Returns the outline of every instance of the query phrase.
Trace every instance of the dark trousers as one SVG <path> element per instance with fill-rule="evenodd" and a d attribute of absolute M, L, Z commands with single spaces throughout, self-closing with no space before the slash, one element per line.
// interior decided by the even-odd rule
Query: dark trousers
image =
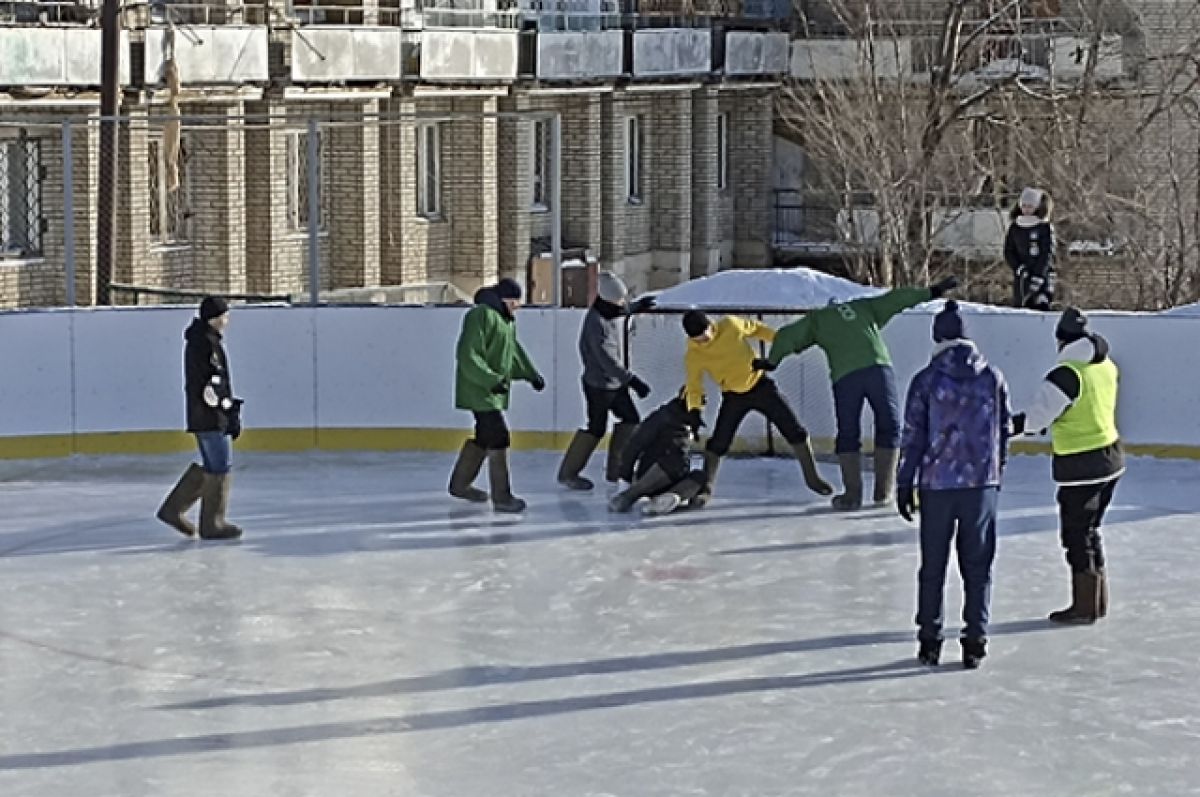
<path fill-rule="evenodd" d="M 583 388 L 586 403 L 587 417 L 586 432 L 598 438 L 603 438 L 607 431 L 608 418 L 610 411 L 621 423 L 640 424 L 640 415 L 631 397 L 628 386 L 615 389 L 607 389 L 597 388 L 584 383 Z"/>
<path fill-rule="evenodd" d="M 1100 528 L 1103 517 L 1112 499 L 1118 478 L 1100 484 L 1072 486 L 1061 486 L 1057 493 L 1060 515 L 1060 536 L 1068 564 L 1074 572 L 1086 572 L 1104 569 L 1105 563 Z"/>
<path fill-rule="evenodd" d="M 877 365 L 851 372 L 833 384 L 837 429 L 835 445 L 835 453 L 855 453 L 861 451 L 861 415 L 864 401 L 869 405 L 875 417 L 875 448 L 898 448 L 900 439 L 900 404 L 893 369 L 889 366 Z"/>
<path fill-rule="evenodd" d="M 952 539 L 956 542 L 959 569 L 963 582 L 964 603 L 962 616 L 964 623 L 963 637 L 971 639 L 986 639 L 990 611 L 991 569 L 995 554 L 997 507 L 999 490 L 995 487 L 920 491 L 920 533 L 921 563 L 918 575 L 918 608 L 916 619 L 921 640 L 942 640 L 944 585 Z"/>
<path fill-rule="evenodd" d="M 486 450 L 497 450 L 510 448 L 511 438 L 503 412 L 498 410 L 493 411 L 473 412 L 475 423 L 475 441 L 478 445 Z"/>
<path fill-rule="evenodd" d="M 784 399 L 771 379 L 763 377 L 755 386 L 745 393 L 724 392 L 713 433 L 707 444 L 707 450 L 718 456 L 724 456 L 728 451 L 739 427 L 746 415 L 752 411 L 761 413 L 778 429 L 788 443 L 794 445 L 805 442 L 808 434 Z"/>

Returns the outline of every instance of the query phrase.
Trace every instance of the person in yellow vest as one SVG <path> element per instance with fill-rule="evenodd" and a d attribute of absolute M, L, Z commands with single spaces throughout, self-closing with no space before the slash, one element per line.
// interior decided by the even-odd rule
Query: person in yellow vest
<path fill-rule="evenodd" d="M 1069 624 L 1089 624 L 1107 615 L 1108 589 L 1100 526 L 1126 464 L 1116 422 L 1119 373 L 1105 338 L 1090 331 L 1087 317 L 1077 308 L 1067 307 L 1055 328 L 1059 348 L 1058 365 L 1046 375 L 1029 410 L 1013 416 L 1014 434 L 1036 433 L 1049 427 L 1052 439 L 1052 474 L 1058 488 L 1061 539 L 1072 574 L 1072 605 L 1049 615 L 1051 621 Z"/>
<path fill-rule="evenodd" d="M 692 503 L 698 506 L 704 506 L 711 497 L 720 461 L 730 448 L 738 428 L 748 413 L 755 411 L 765 416 L 780 432 L 792 448 L 799 462 L 806 485 L 819 495 L 830 496 L 834 490 L 818 473 L 808 434 L 771 379 L 761 370 L 751 365 L 757 356 L 748 340 L 755 339 L 770 343 L 775 339 L 775 330 L 759 321 L 729 315 L 714 323 L 700 310 L 692 310 L 683 315 L 683 327 L 689 339 L 685 359 L 686 378 L 685 397 L 688 411 L 701 409 L 704 404 L 704 375 L 708 375 L 720 388 L 722 396 L 717 419 L 704 453 L 707 487 Z"/>

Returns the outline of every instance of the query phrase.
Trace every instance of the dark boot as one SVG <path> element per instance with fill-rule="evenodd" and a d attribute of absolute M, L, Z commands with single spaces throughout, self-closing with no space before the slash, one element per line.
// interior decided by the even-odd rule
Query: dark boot
<path fill-rule="evenodd" d="M 804 480 L 808 488 L 820 495 L 825 496 L 833 495 L 833 487 L 821 478 L 817 469 L 814 454 L 810 443 L 806 438 L 805 442 L 794 444 L 792 448 L 801 468 Z"/>
<path fill-rule="evenodd" d="M 626 445 L 637 430 L 638 424 L 621 422 L 615 425 L 610 437 L 606 465 L 606 480 L 611 483 L 619 482 L 620 475 L 621 455 Z"/>
<path fill-rule="evenodd" d="M 451 496 L 473 502 L 482 503 L 488 500 L 487 492 L 474 487 L 473 483 L 480 471 L 486 456 L 486 451 L 473 440 L 469 440 L 464 443 L 452 472 L 448 491 Z"/>
<path fill-rule="evenodd" d="M 199 465 L 191 463 L 158 510 L 156 516 L 161 521 L 171 526 L 187 537 L 196 537 L 197 529 L 184 515 L 201 498 L 204 484 L 204 471 Z"/>
<path fill-rule="evenodd" d="M 894 448 L 884 448 L 876 447 L 873 457 L 874 471 L 874 485 L 873 500 L 876 505 L 891 503 L 895 495 L 896 478 L 899 455 L 899 450 Z"/>
<path fill-rule="evenodd" d="M 205 473 L 202 491 L 199 537 L 206 540 L 227 540 L 239 538 L 243 531 L 237 526 L 226 522 L 226 513 L 232 481 L 231 474 L 215 474 Z"/>
<path fill-rule="evenodd" d="M 1064 624 L 1091 624 L 1099 617 L 1100 575 L 1095 571 L 1072 572 L 1072 604 L 1066 608 L 1049 614 L 1048 619 L 1053 622 Z"/>
<path fill-rule="evenodd" d="M 673 481 L 662 468 L 655 464 L 644 475 L 639 478 L 626 490 L 613 497 L 609 503 L 609 510 L 615 512 L 629 512 L 638 499 L 646 496 L 655 495 L 665 490 L 671 486 Z"/>
<path fill-rule="evenodd" d="M 845 511 L 850 511 L 860 509 L 862 505 L 862 478 L 861 457 L 859 452 L 845 452 L 838 455 L 839 463 L 844 486 L 844 492 L 834 497 L 831 503 L 834 509 Z"/>
<path fill-rule="evenodd" d="M 959 641 L 962 648 L 962 658 L 964 669 L 977 669 L 987 654 L 986 649 L 986 639 L 972 639 L 964 638 Z"/>
<path fill-rule="evenodd" d="M 919 640 L 918 660 L 922 664 L 929 666 L 937 666 L 940 661 L 940 655 L 942 647 L 942 640 Z"/>
<path fill-rule="evenodd" d="M 585 467 L 599 443 L 600 439 L 582 430 L 576 432 L 566 451 L 558 472 L 557 479 L 560 484 L 570 489 L 584 491 L 593 489 L 594 485 L 592 481 L 579 475 Z"/>
<path fill-rule="evenodd" d="M 715 484 L 721 461 L 721 457 L 711 452 L 706 450 L 703 455 L 704 465 L 705 483 L 689 504 L 695 508 L 703 508 L 711 502 L 715 489 Z"/>
<path fill-rule="evenodd" d="M 488 465 L 492 504 L 495 511 L 510 513 L 520 513 L 527 507 L 526 502 L 512 494 L 507 449 L 495 449 L 487 452 Z"/>
<path fill-rule="evenodd" d="M 1097 618 L 1103 618 L 1107 615 L 1109 598 L 1108 582 L 1105 568 L 1098 571 L 1099 582 L 1097 604 Z"/>

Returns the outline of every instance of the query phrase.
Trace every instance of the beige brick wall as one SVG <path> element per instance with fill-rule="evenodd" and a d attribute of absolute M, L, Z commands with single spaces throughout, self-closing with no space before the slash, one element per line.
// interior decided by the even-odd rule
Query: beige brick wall
<path fill-rule="evenodd" d="M 773 99 L 770 90 L 742 90 L 732 93 L 730 130 L 731 150 L 731 184 L 734 206 L 735 266 L 740 267 L 762 267 L 770 264 L 770 189 L 772 154 L 772 127 Z"/>

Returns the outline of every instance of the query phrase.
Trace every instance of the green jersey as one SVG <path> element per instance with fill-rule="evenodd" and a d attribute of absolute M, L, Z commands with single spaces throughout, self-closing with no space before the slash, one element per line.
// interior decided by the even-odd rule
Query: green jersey
<path fill-rule="evenodd" d="M 815 344 L 825 352 L 829 365 L 831 381 L 836 382 L 852 372 L 877 365 L 891 365 L 891 359 L 880 330 L 897 313 L 933 298 L 928 288 L 897 288 L 882 295 L 833 305 L 810 312 L 797 321 L 779 329 L 769 355 L 769 360 L 777 366 L 787 355 L 801 352 Z"/>

